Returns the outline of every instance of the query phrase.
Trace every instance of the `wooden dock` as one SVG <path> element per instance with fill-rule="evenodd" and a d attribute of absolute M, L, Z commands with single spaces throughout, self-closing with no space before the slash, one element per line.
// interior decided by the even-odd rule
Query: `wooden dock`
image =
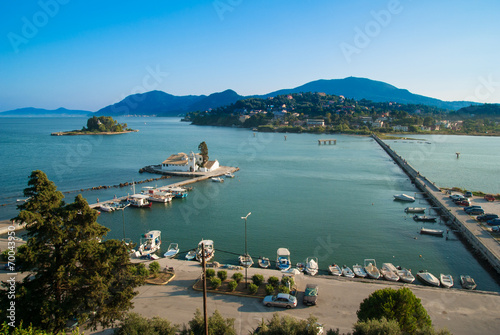
<path fill-rule="evenodd" d="M 328 143 L 330 146 L 331 144 L 336 145 L 337 140 L 335 139 L 319 139 L 318 141 L 318 145 L 322 145 L 320 144 L 326 145 Z"/>
<path fill-rule="evenodd" d="M 442 191 L 432 182 L 418 172 L 400 156 L 395 153 L 392 149 L 375 135 L 371 136 L 389 155 L 401 168 L 415 185 L 421 191 L 425 198 L 441 216 L 448 226 L 461 233 L 465 240 L 500 274 L 500 243 L 485 229 L 475 220 L 463 211 L 461 207 L 455 205 L 446 193 Z"/>

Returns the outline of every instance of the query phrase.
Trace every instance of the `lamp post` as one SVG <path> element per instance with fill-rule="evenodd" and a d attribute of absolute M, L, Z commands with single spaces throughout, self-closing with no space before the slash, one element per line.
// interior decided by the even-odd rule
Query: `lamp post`
<path fill-rule="evenodd" d="M 252 214 L 251 213 L 250 211 L 245 217 L 242 217 L 240 218 L 245 220 L 245 260 L 248 262 L 247 242 L 247 224 L 246 226 L 248 216 Z M 247 276 L 247 272 L 248 266 L 245 266 L 245 286 L 247 289 L 248 285 Z"/>

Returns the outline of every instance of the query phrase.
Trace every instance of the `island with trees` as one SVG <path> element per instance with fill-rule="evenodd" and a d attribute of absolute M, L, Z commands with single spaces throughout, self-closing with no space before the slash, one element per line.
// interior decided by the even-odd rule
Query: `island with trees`
<path fill-rule="evenodd" d="M 139 130 L 129 129 L 126 123 L 119 123 L 111 117 L 107 116 L 93 116 L 87 120 L 87 127 L 83 126 L 81 130 L 74 130 L 70 131 L 50 133 L 54 136 L 75 135 L 105 135 L 122 134 L 132 132 L 136 132 Z"/>

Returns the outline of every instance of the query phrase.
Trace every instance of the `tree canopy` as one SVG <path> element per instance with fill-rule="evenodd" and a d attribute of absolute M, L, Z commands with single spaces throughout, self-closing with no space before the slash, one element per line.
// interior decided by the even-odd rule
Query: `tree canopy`
<path fill-rule="evenodd" d="M 107 116 L 102 116 L 98 117 L 94 116 L 87 120 L 87 127 L 82 129 L 83 131 L 94 132 L 121 132 L 127 130 L 127 123 L 120 124 L 115 120 L 111 117 Z"/>
<path fill-rule="evenodd" d="M 209 158 L 208 153 L 208 149 L 207 145 L 204 141 L 199 144 L 198 149 L 199 150 L 202 157 L 203 157 L 203 161 L 201 166 L 204 167 L 206 163 L 207 163 Z"/>

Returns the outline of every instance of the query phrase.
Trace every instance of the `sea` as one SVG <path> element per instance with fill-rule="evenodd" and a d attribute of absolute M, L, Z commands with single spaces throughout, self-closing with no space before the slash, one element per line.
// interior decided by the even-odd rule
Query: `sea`
<path fill-rule="evenodd" d="M 392 195 L 402 193 L 412 194 L 418 191 L 408 178 L 375 141 L 368 137 L 333 134 L 292 134 L 255 132 L 248 129 L 191 125 L 176 118 L 130 117 L 117 119 L 139 132 L 115 135 L 77 136 L 49 136 L 53 132 L 81 129 L 86 123 L 86 118 L 0 118 L 1 146 L 0 219 L 14 218 L 32 170 L 43 170 L 65 196 L 65 201 L 70 203 L 79 192 L 91 203 L 134 193 L 132 186 L 113 187 L 125 183 L 134 183 L 159 176 L 138 172 L 142 167 L 160 163 L 173 153 L 196 151 L 201 142 L 206 141 L 210 159 L 217 159 L 221 165 L 238 167 L 235 177 L 216 184 L 209 180 L 195 183 L 187 198 L 174 200 L 167 204 L 154 203 L 150 209 L 128 208 L 124 211 L 101 213 L 97 221 L 110 229 L 106 238 L 139 240 L 148 230 L 162 231 L 162 252 L 174 241 L 183 253 L 195 248 L 201 239 L 214 240 L 216 251 L 215 260 L 223 264 L 237 264 L 237 257 L 245 252 L 245 238 L 248 251 L 256 262 L 259 255 L 275 260 L 277 248 L 290 249 L 292 263 L 304 262 L 308 257 L 317 257 L 320 269 L 326 274 L 329 264 L 349 265 L 362 264 L 365 259 L 375 259 L 380 267 L 384 261 L 408 268 L 414 273 L 425 269 L 436 275 L 451 274 L 459 288 L 459 275 L 470 274 L 476 281 L 478 290 L 500 292 L 500 278 L 452 231 L 447 238 L 419 235 L 422 223 L 417 223 L 403 211 L 408 204 L 394 201 Z M 411 135 L 414 140 L 387 140 L 388 144 L 422 174 L 441 187 L 457 187 L 500 194 L 498 171 L 500 164 L 500 138 L 484 136 Z M 146 186 L 161 186 L 184 180 L 180 176 L 135 185 L 136 193 Z M 423 224 L 431 228 L 448 229 L 442 222 Z M 336 139 L 336 144 L 318 145 L 318 139 Z M 414 206 L 429 206 L 424 200 L 419 200 Z M 99 186 L 110 186 L 99 190 L 89 190 Z"/>

